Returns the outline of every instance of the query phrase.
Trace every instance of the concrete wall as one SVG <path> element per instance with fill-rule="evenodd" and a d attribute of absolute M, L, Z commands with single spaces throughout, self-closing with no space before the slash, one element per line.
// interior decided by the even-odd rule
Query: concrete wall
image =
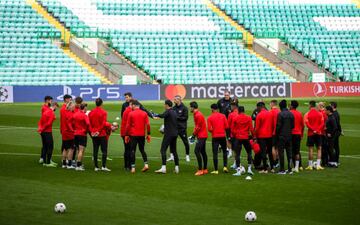
<path fill-rule="evenodd" d="M 293 77 L 298 81 L 305 82 L 309 81 L 309 75 L 312 73 L 325 73 L 329 79 L 335 79 L 333 75 L 329 72 L 320 67 L 309 59 L 305 58 L 303 55 L 292 49 L 283 43 L 279 41 L 278 52 L 274 52 L 267 48 L 263 45 L 258 43 L 255 41 L 253 45 L 253 50 L 261 55 Z"/>
<path fill-rule="evenodd" d="M 138 81 L 141 83 L 150 83 L 153 81 L 145 73 L 141 71 L 133 65 L 128 62 L 120 55 L 112 49 L 107 46 L 105 42 L 99 41 L 97 47 L 98 53 L 107 53 L 105 54 L 100 54 L 101 59 L 97 59 L 97 54 L 87 51 L 75 40 L 71 40 L 69 47 L 71 51 L 84 61 L 90 65 L 90 66 L 98 71 L 112 82 L 118 84 L 121 80 L 122 75 L 134 75 L 138 76 Z"/>

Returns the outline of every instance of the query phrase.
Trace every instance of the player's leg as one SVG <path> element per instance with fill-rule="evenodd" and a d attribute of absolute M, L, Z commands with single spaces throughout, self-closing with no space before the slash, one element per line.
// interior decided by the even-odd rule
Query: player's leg
<path fill-rule="evenodd" d="M 321 135 L 322 143 L 321 142 L 322 147 L 321 164 L 321 166 L 328 166 L 329 160 L 329 156 L 328 152 L 329 150 L 328 145 L 328 141 L 326 137 L 325 139 L 325 135 Z"/>
<path fill-rule="evenodd" d="M 321 135 L 317 135 L 316 138 L 317 155 L 317 163 L 316 168 L 317 170 L 321 170 L 325 169 L 321 166 L 322 150 L 322 137 Z"/>
<path fill-rule="evenodd" d="M 41 164 L 45 163 L 46 155 L 46 151 L 45 144 L 46 146 L 45 139 L 46 138 L 44 133 L 42 133 L 40 134 L 41 138 L 42 145 L 41 149 L 41 153 L 39 161 L 40 165 Z"/>
<path fill-rule="evenodd" d="M 184 145 L 185 149 L 186 156 L 185 158 L 186 162 L 190 162 L 190 148 L 187 134 L 186 130 L 183 130 L 179 132 L 179 135 Z"/>
<path fill-rule="evenodd" d="M 67 155 L 67 159 L 68 163 L 67 168 L 69 169 L 73 169 L 75 168 L 72 163 L 73 156 L 74 150 L 74 140 L 72 139 L 73 140 L 68 140 L 66 145 L 68 146 L 65 146 L 67 150 L 68 154 Z"/>
<path fill-rule="evenodd" d="M 268 171 L 267 158 L 266 139 L 260 138 L 259 137 L 258 141 L 260 148 L 261 152 L 262 166 L 261 171 L 260 169 L 259 173 L 267 173 Z"/>
<path fill-rule="evenodd" d="M 294 172 L 298 173 L 299 172 L 300 160 L 300 148 L 301 136 L 299 135 L 292 135 L 292 156 L 294 168 Z"/>
<path fill-rule="evenodd" d="M 328 153 L 330 158 L 329 162 L 329 166 L 333 167 L 337 167 L 338 166 L 336 160 L 336 153 L 334 148 L 335 138 L 336 137 L 328 137 L 327 139 L 328 145 Z"/>
<path fill-rule="evenodd" d="M 102 170 L 105 171 L 109 171 L 107 172 L 112 171 L 106 167 L 107 158 L 108 150 L 108 146 L 107 142 L 106 137 L 100 137 L 99 139 L 100 143 L 100 147 L 102 152 Z"/>
<path fill-rule="evenodd" d="M 135 169 L 136 153 L 136 149 L 138 142 L 138 141 L 137 137 L 131 136 L 130 139 L 130 156 L 131 172 L 134 173 L 135 173 Z"/>
<path fill-rule="evenodd" d="M 202 143 L 201 140 L 203 139 L 198 139 L 196 143 L 194 151 L 198 164 L 198 169 L 196 173 L 194 174 L 197 176 L 203 175 L 202 169 L 203 169 L 202 161 L 201 148 Z"/>
<path fill-rule="evenodd" d="M 335 161 L 337 164 L 338 166 L 339 164 L 339 159 L 340 151 L 339 142 L 340 134 L 336 134 L 335 136 L 334 143 L 335 157 Z"/>
<path fill-rule="evenodd" d="M 100 146 L 100 142 L 99 137 L 94 137 L 92 138 L 93 146 L 93 158 L 95 169 L 95 171 L 99 171 L 100 170 L 98 164 L 98 151 Z"/>
<path fill-rule="evenodd" d="M 236 173 L 232 174 L 235 176 L 241 176 L 240 163 L 241 147 L 241 141 L 237 139 L 233 142 L 232 149 L 235 153 L 236 170 Z"/>
<path fill-rule="evenodd" d="M 275 162 L 274 157 L 273 159 L 272 148 L 273 142 L 272 138 L 267 138 L 265 139 L 266 141 L 266 145 L 267 153 L 269 158 L 270 168 L 271 172 L 275 172 L 274 170 Z"/>
<path fill-rule="evenodd" d="M 51 164 L 51 161 L 53 149 L 53 138 L 52 133 L 46 132 L 48 133 L 44 133 L 45 135 L 45 145 L 44 147 L 46 152 L 45 153 L 45 165 L 49 167 L 56 167 L 56 165 L 55 164 Z"/>
<path fill-rule="evenodd" d="M 67 162 L 66 158 L 67 156 L 67 152 L 65 148 L 65 142 L 67 141 L 62 140 L 61 152 L 62 158 L 62 168 L 67 168 Z"/>
<path fill-rule="evenodd" d="M 207 165 L 208 159 L 206 151 L 206 139 L 205 137 L 202 141 L 201 150 L 200 152 L 202 156 L 203 162 L 203 174 L 207 174 L 208 172 Z"/>
<path fill-rule="evenodd" d="M 222 150 L 223 156 L 223 172 L 228 173 L 227 163 L 228 159 L 227 142 L 226 138 L 220 138 L 219 141 L 220 146 Z"/>
<path fill-rule="evenodd" d="M 213 157 L 214 171 L 210 173 L 214 174 L 218 174 L 218 156 L 219 146 L 219 142 L 217 138 L 213 138 L 212 141 L 212 147 Z"/>
<path fill-rule="evenodd" d="M 249 139 L 245 139 L 247 140 L 243 140 L 242 142 L 247 154 L 247 161 L 248 165 L 247 172 L 248 174 L 253 175 L 252 168 L 252 151 Z"/>
<path fill-rule="evenodd" d="M 292 143 L 291 138 L 290 138 L 286 140 L 286 146 L 285 144 L 286 149 L 287 159 L 288 169 L 288 173 L 292 173 L 292 169 L 293 165 L 292 160 Z"/>
<path fill-rule="evenodd" d="M 271 147 L 273 162 L 274 160 L 274 166 L 276 167 L 280 166 L 278 165 L 279 163 L 279 159 L 278 144 L 278 138 L 275 136 L 273 136 L 272 139 L 272 149 Z"/>
<path fill-rule="evenodd" d="M 131 169 L 130 156 L 131 152 L 130 147 L 130 143 L 125 143 L 125 136 L 122 136 L 123 143 L 124 147 L 124 166 L 125 170 L 129 170 Z"/>
<path fill-rule="evenodd" d="M 174 171 L 177 175 L 179 172 L 179 159 L 177 151 L 177 136 L 176 136 L 172 137 L 172 138 L 170 142 L 170 148 L 174 155 L 175 171 Z"/>
<path fill-rule="evenodd" d="M 285 167 L 284 162 L 284 154 L 285 142 L 285 138 L 283 137 L 279 137 L 278 143 L 278 147 L 277 147 L 279 155 L 280 167 L 278 175 L 279 174 L 286 174 L 284 167 Z"/>
<path fill-rule="evenodd" d="M 157 173 L 166 173 L 166 153 L 168 146 L 169 148 L 170 142 L 171 140 L 169 136 L 165 134 L 162 141 L 160 151 L 162 163 L 162 167 L 158 170 L 154 171 Z"/>
<path fill-rule="evenodd" d="M 313 156 L 314 140 L 314 136 L 308 136 L 307 138 L 308 154 L 308 168 L 307 166 L 306 170 L 312 170 L 313 168 Z"/>
<path fill-rule="evenodd" d="M 141 153 L 144 164 L 144 166 L 142 170 L 142 172 L 146 172 L 149 168 L 147 154 L 145 151 L 145 136 L 140 136 L 142 137 L 138 137 L 139 150 Z"/>

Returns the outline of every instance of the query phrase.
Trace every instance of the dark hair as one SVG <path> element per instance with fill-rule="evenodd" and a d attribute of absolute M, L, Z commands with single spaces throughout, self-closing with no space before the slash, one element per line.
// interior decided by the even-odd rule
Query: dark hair
<path fill-rule="evenodd" d="M 299 105 L 298 101 L 296 100 L 292 100 L 291 103 L 290 102 L 292 108 L 297 109 L 297 108 Z"/>
<path fill-rule="evenodd" d="M 280 109 L 284 109 L 287 108 L 287 101 L 284 99 L 280 101 L 279 105 Z"/>
<path fill-rule="evenodd" d="M 256 106 L 259 107 L 263 108 L 264 106 L 265 108 L 265 103 L 263 102 L 258 102 Z"/>
<path fill-rule="evenodd" d="M 50 96 L 45 96 L 44 98 L 44 102 L 49 101 L 47 100 L 51 100 L 54 99 Z"/>
<path fill-rule="evenodd" d="M 172 101 L 168 99 L 166 101 L 165 99 L 165 104 L 169 106 L 170 107 L 174 106 L 173 105 Z"/>
<path fill-rule="evenodd" d="M 215 104 L 211 104 L 210 108 L 214 110 L 217 110 L 218 109 L 218 105 L 214 103 Z"/>
<path fill-rule="evenodd" d="M 198 103 L 196 101 L 192 101 L 191 103 L 190 101 L 190 107 L 196 109 L 198 109 Z"/>
<path fill-rule="evenodd" d="M 330 104 L 332 107 L 336 109 L 337 107 L 337 103 L 335 102 L 330 102 Z"/>
<path fill-rule="evenodd" d="M 77 104 L 81 104 L 83 101 L 84 100 L 80 97 L 76 97 L 75 100 L 76 105 Z"/>
<path fill-rule="evenodd" d="M 136 106 L 140 106 L 140 102 L 137 100 L 132 100 L 132 104 Z"/>
<path fill-rule="evenodd" d="M 80 103 L 80 109 L 83 110 L 86 106 L 87 108 L 87 104 L 86 103 L 82 103 L 81 105 Z"/>
<path fill-rule="evenodd" d="M 96 106 L 101 106 L 103 104 L 103 100 L 101 98 L 97 98 L 95 101 Z"/>
<path fill-rule="evenodd" d="M 272 103 L 276 105 L 277 105 L 278 101 L 274 99 L 275 100 L 271 100 L 271 104 Z"/>
<path fill-rule="evenodd" d="M 132 93 L 130 92 L 126 92 L 125 94 L 124 92 L 124 97 L 127 96 L 132 97 Z"/>
<path fill-rule="evenodd" d="M 334 112 L 333 108 L 330 106 L 326 106 L 326 110 L 330 111 L 332 114 Z"/>
<path fill-rule="evenodd" d="M 315 107 L 316 106 L 316 102 L 312 100 L 312 101 L 309 102 L 310 107 Z"/>
<path fill-rule="evenodd" d="M 66 93 L 63 97 L 63 100 L 70 99 L 72 99 L 72 96 L 67 94 Z"/>
<path fill-rule="evenodd" d="M 244 106 L 239 106 L 238 109 L 239 112 L 241 113 L 245 112 L 245 110 Z"/>

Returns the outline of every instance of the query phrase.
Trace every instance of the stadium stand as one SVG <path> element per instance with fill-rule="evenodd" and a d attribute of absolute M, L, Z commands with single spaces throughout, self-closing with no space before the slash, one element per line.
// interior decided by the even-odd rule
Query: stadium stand
<path fill-rule="evenodd" d="M 112 45 L 115 49 L 149 74 L 153 79 L 160 80 L 164 83 L 216 83 L 239 82 L 291 82 L 295 80 L 281 71 L 276 69 L 253 54 L 245 48 L 241 41 L 242 33 L 211 11 L 201 0 L 131 0 L 113 1 L 97 0 L 89 1 L 79 0 L 75 1 L 63 0 L 40 0 L 41 4 L 56 18 L 66 26 L 74 35 L 82 37 L 88 35 L 92 37 L 107 32 L 110 36 Z"/>
<path fill-rule="evenodd" d="M 324 67 L 341 79 L 348 81 L 360 81 L 360 10 L 351 0 L 329 0 L 325 1 L 321 0 L 255 0 L 214 0 L 213 2 L 240 24 L 250 31 L 257 38 L 279 38 L 307 57 Z"/>
<path fill-rule="evenodd" d="M 52 43 L 50 37 L 54 39 L 60 38 L 60 32 L 51 25 L 22 0 L 0 0 L 0 40 L 0 81 L 1 85 L 48 85 L 71 84 L 101 84 L 100 79 L 92 74 L 84 68 L 73 59 L 66 55 L 62 49 Z"/>

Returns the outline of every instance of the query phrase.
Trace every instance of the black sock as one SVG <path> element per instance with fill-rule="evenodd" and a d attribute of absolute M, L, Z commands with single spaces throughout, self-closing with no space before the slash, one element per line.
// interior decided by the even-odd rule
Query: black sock
<path fill-rule="evenodd" d="M 72 160 L 68 160 L 68 166 L 72 166 Z"/>
<path fill-rule="evenodd" d="M 82 164 L 82 162 L 80 161 L 77 162 L 77 167 L 80 167 Z"/>
<path fill-rule="evenodd" d="M 62 163 L 64 165 L 66 165 L 66 160 L 63 160 Z"/>

